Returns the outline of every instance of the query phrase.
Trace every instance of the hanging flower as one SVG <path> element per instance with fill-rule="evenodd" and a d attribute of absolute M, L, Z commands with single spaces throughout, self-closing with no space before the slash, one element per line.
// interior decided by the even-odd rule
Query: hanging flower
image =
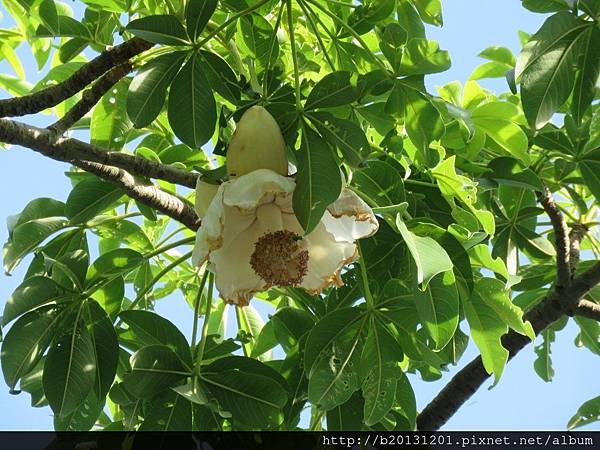
<path fill-rule="evenodd" d="M 226 302 L 246 306 L 254 294 L 275 286 L 293 286 L 303 288 L 314 295 L 332 285 L 342 286 L 340 272 L 344 266 L 356 260 L 359 255 L 354 241 L 374 234 L 378 228 L 378 222 L 368 205 L 349 189 L 343 188 L 341 195 L 326 211 L 321 221 L 311 233 L 305 236 L 292 208 L 292 197 L 295 186 L 294 180 L 280 175 L 269 169 L 258 169 L 246 175 L 226 182 L 220 185 L 204 216 L 201 228 L 198 232 L 192 261 L 197 266 L 208 260 L 216 276 L 216 284 L 221 296 Z"/>
<path fill-rule="evenodd" d="M 285 144 L 277 123 L 264 108 L 256 106 L 246 111 L 238 124 L 227 153 L 228 172 L 231 178 L 217 187 L 199 180 L 196 189 L 196 209 L 203 222 L 197 234 L 192 260 L 198 267 L 208 260 L 210 269 L 214 271 L 216 284 L 222 298 L 229 303 L 246 306 L 254 294 L 268 289 L 273 286 L 291 286 L 303 288 L 311 294 L 318 294 L 330 286 L 343 284 L 340 274 L 344 266 L 358 259 L 358 251 L 354 240 L 370 236 L 378 230 L 378 222 L 369 206 L 348 188 L 343 187 L 339 198 L 327 208 L 319 224 L 306 237 L 293 211 L 292 198 L 296 185 L 293 178 L 284 176 L 287 172 L 287 157 Z"/>

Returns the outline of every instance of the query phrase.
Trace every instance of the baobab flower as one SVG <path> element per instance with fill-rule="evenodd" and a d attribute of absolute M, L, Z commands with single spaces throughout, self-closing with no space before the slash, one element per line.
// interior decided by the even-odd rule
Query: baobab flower
<path fill-rule="evenodd" d="M 350 190 L 343 186 L 340 197 L 327 208 L 320 222 L 311 233 L 306 236 L 293 211 L 292 198 L 296 184 L 293 178 L 284 176 L 270 168 L 257 168 L 223 183 L 219 186 L 207 209 L 197 211 L 203 216 L 202 225 L 197 234 L 192 263 L 199 266 L 208 260 L 221 296 L 226 302 L 246 306 L 254 294 L 275 286 L 289 286 L 300 287 L 312 294 L 317 294 L 332 285 L 342 286 L 341 272 L 344 266 L 358 259 L 358 250 L 354 241 L 374 234 L 378 228 L 378 222 L 369 206 Z M 204 182 L 198 181 L 196 208 L 201 208 L 198 197 L 211 191 Z M 259 111 L 250 109 L 241 119 L 236 133 L 240 130 L 247 114 L 269 114 L 262 107 Z M 261 150 L 278 151 L 283 148 L 272 145 L 279 140 L 272 138 L 270 148 L 267 143 Z M 269 115 L 268 127 L 275 126 L 279 137 L 280 132 L 274 119 Z M 273 155 L 272 160 L 265 157 L 264 161 L 273 161 L 282 166 L 281 159 Z M 245 141 L 246 135 L 237 135 L 237 143 Z M 236 162 L 235 167 L 244 167 L 245 163 Z M 228 168 L 232 167 L 230 159 L 229 147 L 228 154 Z M 244 142 L 245 149 L 252 147 Z"/>

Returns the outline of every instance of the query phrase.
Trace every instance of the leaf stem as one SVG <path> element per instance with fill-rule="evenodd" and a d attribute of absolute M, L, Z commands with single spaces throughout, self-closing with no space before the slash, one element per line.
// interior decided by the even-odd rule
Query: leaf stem
<path fill-rule="evenodd" d="M 194 312 L 192 333 L 191 342 L 191 348 L 195 347 L 197 331 L 198 320 L 199 314 L 199 309 L 202 296 L 206 282 L 209 272 L 206 266 L 205 267 L 204 272 L 201 280 L 199 286 L 198 292 L 195 299 L 194 304 Z"/>
<path fill-rule="evenodd" d="M 306 0 L 307 2 L 312 4 L 322 11 L 327 15 L 335 22 L 347 31 L 352 37 L 358 41 L 363 48 L 371 57 L 376 64 L 383 70 L 387 72 L 387 68 L 384 63 L 380 60 L 368 46 L 364 41 L 360 35 L 350 26 L 326 8 L 319 4 L 313 0 Z"/>
<path fill-rule="evenodd" d="M 183 231 L 188 230 L 188 226 L 183 226 L 176 229 L 170 233 L 156 244 L 156 247 L 159 247 L 166 243 L 167 241 L 179 233 Z"/>
<path fill-rule="evenodd" d="M 144 297 L 147 292 L 167 273 L 186 260 L 190 258 L 193 252 L 190 251 L 163 268 L 148 284 L 146 284 L 138 294 L 133 302 L 129 306 L 127 309 L 130 310 L 134 309 Z M 120 318 L 115 325 L 116 328 L 122 323 Z"/>
<path fill-rule="evenodd" d="M 429 182 L 426 182 L 418 180 L 409 179 L 405 179 L 404 181 L 403 179 L 404 184 L 411 184 L 417 186 L 431 187 L 438 188 L 437 184 Z"/>
<path fill-rule="evenodd" d="M 167 251 L 173 248 L 190 243 L 195 241 L 195 237 L 194 236 L 190 237 L 187 237 L 171 243 L 167 244 L 152 251 L 144 255 L 147 260 L 151 258 Z"/>
<path fill-rule="evenodd" d="M 265 98 L 268 94 L 268 89 L 269 71 L 271 67 L 271 62 L 275 46 L 274 44 L 277 39 L 277 32 L 279 29 L 282 19 L 284 8 L 282 4 L 278 13 L 276 22 L 273 31 L 269 48 L 269 52 L 265 68 L 263 74 L 263 79 L 262 94 Z"/>
<path fill-rule="evenodd" d="M 329 65 L 332 71 L 335 71 L 336 69 L 325 47 L 324 43 L 322 39 L 315 23 L 303 1 L 298 1 L 298 4 L 303 11 L 310 27 L 315 35 L 316 38 L 325 58 Z"/>
<path fill-rule="evenodd" d="M 262 0 L 257 3 L 231 16 L 232 17 L 219 26 L 206 37 L 198 43 L 198 47 L 202 47 L 206 43 L 224 29 L 239 18 L 244 16 L 254 11 L 271 0 Z"/>
<path fill-rule="evenodd" d="M 301 101 L 300 81 L 298 59 L 296 45 L 295 32 L 293 22 L 292 5 L 291 0 L 286 0 L 287 8 L 288 30 L 290 38 L 290 43 L 291 47 L 293 64 L 295 84 L 296 108 L 299 112 L 303 109 Z"/>
<path fill-rule="evenodd" d="M 366 262 L 364 258 L 363 251 L 361 246 L 360 241 L 357 241 L 357 245 L 359 250 L 360 260 L 360 264 L 361 278 L 363 286 L 364 295 L 368 310 L 372 310 L 374 307 L 374 302 L 371 290 L 368 281 L 368 277 L 366 265 Z"/>
<path fill-rule="evenodd" d="M 201 336 L 198 346 L 198 350 L 196 359 L 197 363 L 197 367 L 199 371 L 201 365 L 206 345 L 206 342 L 208 334 L 208 328 L 210 316 L 212 308 L 213 293 L 214 285 L 214 273 L 209 272 L 207 268 L 206 268 L 204 273 L 208 273 L 208 288 L 206 296 L 206 308 L 204 316 L 202 329 Z"/>

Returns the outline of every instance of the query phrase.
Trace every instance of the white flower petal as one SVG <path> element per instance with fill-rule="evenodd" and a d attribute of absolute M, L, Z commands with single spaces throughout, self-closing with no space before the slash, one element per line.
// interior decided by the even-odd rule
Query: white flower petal
<path fill-rule="evenodd" d="M 216 285 L 222 298 L 227 302 L 242 305 L 248 304 L 254 293 L 266 290 L 269 286 L 253 270 L 250 265 L 250 258 L 254 250 L 254 244 L 262 233 L 259 221 L 254 221 L 250 227 L 230 240 L 224 246 L 210 253 L 210 260 L 214 265 L 216 276 Z"/>
<path fill-rule="evenodd" d="M 267 203 L 272 201 L 278 196 L 284 195 L 291 192 L 295 189 L 295 183 L 293 179 L 282 176 L 271 170 L 267 169 L 259 169 L 248 174 L 224 183 L 225 187 L 225 192 L 223 200 L 225 205 L 236 207 L 242 210 L 252 210 L 262 203 Z"/>
<path fill-rule="evenodd" d="M 207 211 L 207 210 L 218 191 L 220 185 L 205 183 L 207 182 L 202 181 L 200 177 L 198 177 L 195 193 L 195 204 L 194 208 L 200 219 L 203 219 Z"/>
<path fill-rule="evenodd" d="M 340 274 L 342 268 L 356 259 L 358 255 L 356 244 L 344 241 L 336 241 L 333 235 L 327 231 L 325 226 L 322 221 L 309 235 L 303 238 L 303 246 L 309 253 L 307 274 L 299 285 L 313 295 L 318 294 L 328 287 L 334 284 L 339 287 L 343 284 Z"/>
<path fill-rule="evenodd" d="M 379 225 L 377 219 L 371 209 L 359 196 L 349 189 L 344 188 L 339 198 L 329 206 L 322 219 L 327 230 L 332 233 L 337 241 L 353 242 L 357 239 L 368 237 L 374 234 L 378 229 Z"/>

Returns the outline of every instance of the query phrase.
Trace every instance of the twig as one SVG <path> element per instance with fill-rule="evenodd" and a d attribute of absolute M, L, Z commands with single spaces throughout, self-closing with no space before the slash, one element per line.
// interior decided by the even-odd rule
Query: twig
<path fill-rule="evenodd" d="M 569 232 L 567 224 L 562 213 L 556 204 L 549 189 L 547 187 L 543 193 L 539 193 L 538 198 L 544 209 L 548 215 L 552 224 L 555 236 L 557 255 L 557 269 L 556 286 L 557 290 L 565 289 L 569 286 L 571 282 L 570 245 Z"/>
<path fill-rule="evenodd" d="M 573 314 L 589 318 L 600 322 L 600 304 L 587 300 L 581 299 L 573 310 Z"/>
<path fill-rule="evenodd" d="M 88 113 L 101 98 L 121 79 L 134 68 L 130 62 L 125 62 L 112 69 L 105 74 L 89 89 L 83 92 L 81 100 L 76 103 L 62 118 L 47 128 L 51 131 L 54 131 L 57 136 L 60 136 Z"/>
<path fill-rule="evenodd" d="M 36 113 L 48 108 L 55 106 L 79 92 L 92 82 L 114 67 L 126 62 L 131 58 L 151 48 L 153 44 L 138 38 L 134 38 L 105 51 L 83 66 L 64 81 L 60 83 L 25 96 L 8 99 L 0 100 L 0 117 L 13 117 Z"/>
<path fill-rule="evenodd" d="M 59 138 L 55 140 L 53 134 L 46 129 L 36 127 L 7 119 L 0 119 L 0 141 L 23 146 L 56 160 L 66 162 L 81 160 L 89 161 L 121 168 L 136 176 L 160 179 L 186 187 L 195 188 L 198 174 L 193 173 L 178 169 L 172 166 L 155 162 L 147 159 L 122 152 L 115 152 L 71 138 Z"/>

